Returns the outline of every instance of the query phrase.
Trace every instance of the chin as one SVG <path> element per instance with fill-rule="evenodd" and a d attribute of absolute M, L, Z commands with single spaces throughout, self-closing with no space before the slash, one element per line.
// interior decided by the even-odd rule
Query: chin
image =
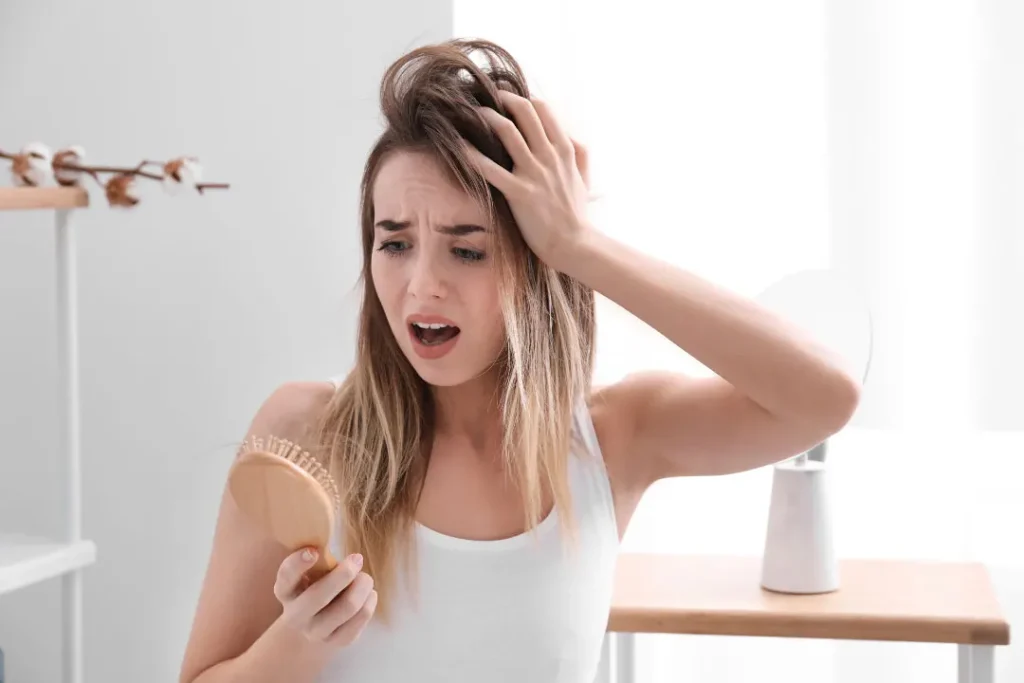
<path fill-rule="evenodd" d="M 474 378 L 468 375 L 463 371 L 446 371 L 439 368 L 425 368 L 413 360 L 413 366 L 417 373 L 424 382 L 431 386 L 440 388 L 460 386 Z"/>
<path fill-rule="evenodd" d="M 410 354 L 406 356 L 419 377 L 426 383 L 432 386 L 442 388 L 460 386 L 478 378 L 484 373 L 481 369 L 470 370 L 464 365 L 449 362 L 443 363 L 423 359 Z"/>
<path fill-rule="evenodd" d="M 438 358 L 425 358 L 418 354 L 415 349 L 411 348 L 411 344 L 401 344 L 402 350 L 411 365 L 421 379 L 428 384 L 435 387 L 453 387 L 465 384 L 479 378 L 486 372 L 488 364 L 470 361 L 466 357 L 465 349 L 459 349 L 458 344 L 442 357 Z"/>

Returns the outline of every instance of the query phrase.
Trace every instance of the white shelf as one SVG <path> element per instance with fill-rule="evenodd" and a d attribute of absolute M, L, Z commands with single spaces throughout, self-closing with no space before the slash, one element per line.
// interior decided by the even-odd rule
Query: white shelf
<path fill-rule="evenodd" d="M 0 595 L 55 577 L 80 569 L 94 563 L 96 558 L 96 547 L 93 542 L 86 540 L 70 543 L 64 543 L 50 539 L 12 534 L 0 534 Z"/>
<path fill-rule="evenodd" d="M 59 387 L 63 396 L 59 404 L 60 440 L 67 467 L 63 497 L 67 504 L 63 541 L 16 534 L 0 534 L 0 595 L 61 576 L 64 587 L 61 596 L 63 618 L 61 638 L 63 642 L 61 683 L 83 683 L 83 596 L 82 569 L 94 563 L 96 558 L 96 544 L 82 538 L 82 497 L 78 336 L 77 253 L 70 217 L 74 210 L 89 206 L 89 195 L 80 187 L 13 188 L 0 188 L 0 211 L 52 209 L 54 218 L 56 322 Z"/>

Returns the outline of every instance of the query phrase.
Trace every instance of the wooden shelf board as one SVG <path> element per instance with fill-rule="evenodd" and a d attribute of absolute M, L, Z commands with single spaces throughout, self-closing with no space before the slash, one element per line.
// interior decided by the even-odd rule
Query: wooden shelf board
<path fill-rule="evenodd" d="M 71 209 L 88 207 L 89 203 L 89 195 L 85 190 L 79 187 L 0 187 L 0 211 L 7 210 Z"/>
<path fill-rule="evenodd" d="M 62 542 L 44 538 L 12 534 L 0 534 L 0 595 L 20 589 L 93 564 L 96 558 L 96 545 L 91 541 L 85 540 L 73 543 Z"/>

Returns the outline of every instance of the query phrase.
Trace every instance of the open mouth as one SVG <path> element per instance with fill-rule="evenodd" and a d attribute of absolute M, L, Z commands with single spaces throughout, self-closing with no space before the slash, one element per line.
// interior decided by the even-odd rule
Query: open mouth
<path fill-rule="evenodd" d="M 456 326 L 437 323 L 411 323 L 410 326 L 414 335 L 420 343 L 426 346 L 438 346 L 447 342 L 455 338 L 460 333 L 460 329 Z"/>

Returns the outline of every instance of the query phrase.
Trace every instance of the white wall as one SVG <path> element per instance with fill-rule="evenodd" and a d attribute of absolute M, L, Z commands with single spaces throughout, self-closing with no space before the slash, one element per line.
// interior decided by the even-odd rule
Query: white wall
<path fill-rule="evenodd" d="M 4 0 L 0 5 L 0 150 L 39 140 L 52 145 L 83 144 L 94 162 L 132 164 L 143 158 L 197 153 L 204 162 L 208 179 L 230 181 L 234 188 L 202 198 L 170 198 L 148 185 L 144 203 L 129 213 L 108 210 L 97 193 L 93 208 L 78 215 L 80 277 L 85 535 L 98 543 L 98 564 L 85 573 L 85 664 L 87 681 L 175 681 L 211 539 L 216 507 L 232 448 L 260 400 L 278 383 L 291 378 L 317 378 L 348 369 L 353 347 L 357 266 L 357 185 L 367 150 L 378 128 L 376 88 L 385 65 L 414 44 L 449 38 L 453 21 L 450 0 L 392 0 L 282 3 L 110 0 L 98 4 L 51 0 Z M 0 429 L 5 445 L 0 457 L 0 529 L 58 535 L 62 532 L 62 458 L 54 450 L 53 239 L 49 215 L 0 213 Z M 55 580 L 0 598 L 0 646 L 7 654 L 8 680 L 29 683 L 60 680 L 60 582 Z"/>

